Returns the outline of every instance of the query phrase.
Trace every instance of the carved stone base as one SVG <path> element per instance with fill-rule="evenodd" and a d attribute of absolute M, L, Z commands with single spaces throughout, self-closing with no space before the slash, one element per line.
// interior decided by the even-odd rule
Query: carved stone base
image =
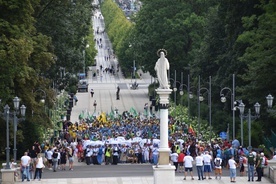
<path fill-rule="evenodd" d="M 159 158 L 158 165 L 169 165 L 170 163 L 170 158 L 169 160 L 170 153 L 170 149 L 168 148 L 169 149 L 160 148 L 159 151 Z"/>
<path fill-rule="evenodd" d="M 169 95 L 171 94 L 172 90 L 170 89 L 162 89 L 158 88 L 157 90 L 156 88 L 156 91 L 159 96 L 159 103 L 161 107 L 163 106 L 167 106 L 169 103 Z"/>
<path fill-rule="evenodd" d="M 15 182 L 14 176 L 14 172 L 16 172 L 16 169 L 1 169 L 2 177 L 2 184 L 14 184 Z"/>
<path fill-rule="evenodd" d="M 167 165 L 159 165 L 158 167 L 154 166 L 153 165 L 154 177 L 154 184 L 174 184 L 175 182 L 175 166 Z"/>

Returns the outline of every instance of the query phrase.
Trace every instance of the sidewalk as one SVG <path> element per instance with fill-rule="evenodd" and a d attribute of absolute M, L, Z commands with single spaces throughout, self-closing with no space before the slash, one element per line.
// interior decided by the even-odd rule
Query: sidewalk
<path fill-rule="evenodd" d="M 54 179 L 43 179 L 40 181 L 36 180 L 31 182 L 31 183 L 36 184 L 88 184 L 86 183 L 93 184 L 151 184 L 155 183 L 153 177 L 146 177 L 140 176 L 142 177 L 119 177 L 93 178 L 82 178 Z M 227 184 L 231 183 L 229 177 L 222 177 L 221 180 L 212 179 L 210 180 L 197 180 L 196 176 L 194 181 L 190 179 L 192 178 L 188 177 L 187 176 L 187 180 L 183 180 L 183 177 L 177 177 L 175 179 L 175 183 L 173 184 L 224 184 L 228 183 Z M 248 184 L 247 177 L 239 177 L 236 179 L 236 183 L 243 184 Z M 266 179 L 268 178 L 262 178 L 262 182 L 255 182 L 265 184 L 271 183 L 272 182 Z"/>

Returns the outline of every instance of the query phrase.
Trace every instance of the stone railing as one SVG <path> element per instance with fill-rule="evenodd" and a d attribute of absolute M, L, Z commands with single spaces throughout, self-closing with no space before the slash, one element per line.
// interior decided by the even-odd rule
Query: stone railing
<path fill-rule="evenodd" d="M 266 171 L 268 173 L 266 173 L 269 179 L 270 178 L 275 184 L 276 182 L 276 160 L 268 160 L 268 167 Z M 265 172 L 264 173 L 265 175 Z"/>
<path fill-rule="evenodd" d="M 268 160 L 268 166 L 264 167 L 263 170 L 264 177 L 268 177 L 269 178 L 275 183 L 276 183 L 276 160 Z M 247 164 L 244 164 L 246 176 L 248 173 L 248 168 Z"/>
<path fill-rule="evenodd" d="M 11 169 L 5 169 L 6 165 L 6 163 L 2 163 L 2 167 L 1 171 L 2 177 L 2 184 L 13 184 L 17 181 L 20 181 L 21 177 L 20 167 L 17 166 L 17 164 L 13 164 L 13 168 Z"/>

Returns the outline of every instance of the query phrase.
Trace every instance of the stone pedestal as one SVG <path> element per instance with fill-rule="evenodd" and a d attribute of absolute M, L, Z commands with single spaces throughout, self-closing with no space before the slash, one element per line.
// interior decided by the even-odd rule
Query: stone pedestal
<path fill-rule="evenodd" d="M 153 165 L 154 177 L 154 184 L 174 184 L 175 182 L 175 166 L 167 165 L 159 165 L 158 167 L 154 166 Z"/>
<path fill-rule="evenodd" d="M 15 182 L 14 178 L 14 174 L 16 171 L 16 169 L 1 169 L 2 177 L 2 184 L 14 184 Z"/>
<path fill-rule="evenodd" d="M 169 89 L 159 89 L 159 87 L 156 91 L 159 96 L 159 101 L 160 107 L 159 105 L 160 113 L 160 142 L 159 155 L 159 159 L 158 166 L 153 166 L 154 174 L 154 184 L 174 184 L 175 180 L 175 166 L 171 166 L 169 158 L 170 150 L 168 146 L 168 114 L 169 96 L 173 90 Z"/>
<path fill-rule="evenodd" d="M 159 151 L 159 159 L 158 164 L 161 165 L 169 165 L 170 163 L 169 157 L 170 155 L 170 149 L 168 148 L 169 149 L 160 148 Z"/>

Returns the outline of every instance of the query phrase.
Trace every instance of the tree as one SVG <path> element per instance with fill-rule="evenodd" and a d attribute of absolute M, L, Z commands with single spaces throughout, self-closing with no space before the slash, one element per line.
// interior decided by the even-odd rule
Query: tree
<path fill-rule="evenodd" d="M 238 36 L 237 42 L 243 44 L 247 45 L 246 49 L 242 56 L 238 58 L 240 62 L 245 63 L 247 67 L 247 71 L 241 76 L 245 83 L 246 84 L 239 88 L 243 95 L 243 96 L 247 98 L 252 105 L 256 102 L 263 104 L 266 104 L 265 96 L 269 94 L 276 94 L 276 81 L 274 80 L 276 76 L 276 62 L 275 64 L 276 56 L 276 35 L 275 31 L 276 27 L 276 2 L 272 0 L 268 1 L 261 1 L 261 4 L 257 8 L 258 12 L 264 12 L 260 14 L 255 13 L 249 16 L 243 17 L 242 21 L 245 31 Z M 262 112 L 262 116 L 264 116 L 262 124 L 264 125 L 265 129 L 269 130 L 275 128 L 276 126 L 269 122 L 275 121 L 275 112 L 274 116 L 268 117 L 264 114 L 264 110 Z M 266 109 L 266 105 L 262 105 L 262 109 Z"/>

